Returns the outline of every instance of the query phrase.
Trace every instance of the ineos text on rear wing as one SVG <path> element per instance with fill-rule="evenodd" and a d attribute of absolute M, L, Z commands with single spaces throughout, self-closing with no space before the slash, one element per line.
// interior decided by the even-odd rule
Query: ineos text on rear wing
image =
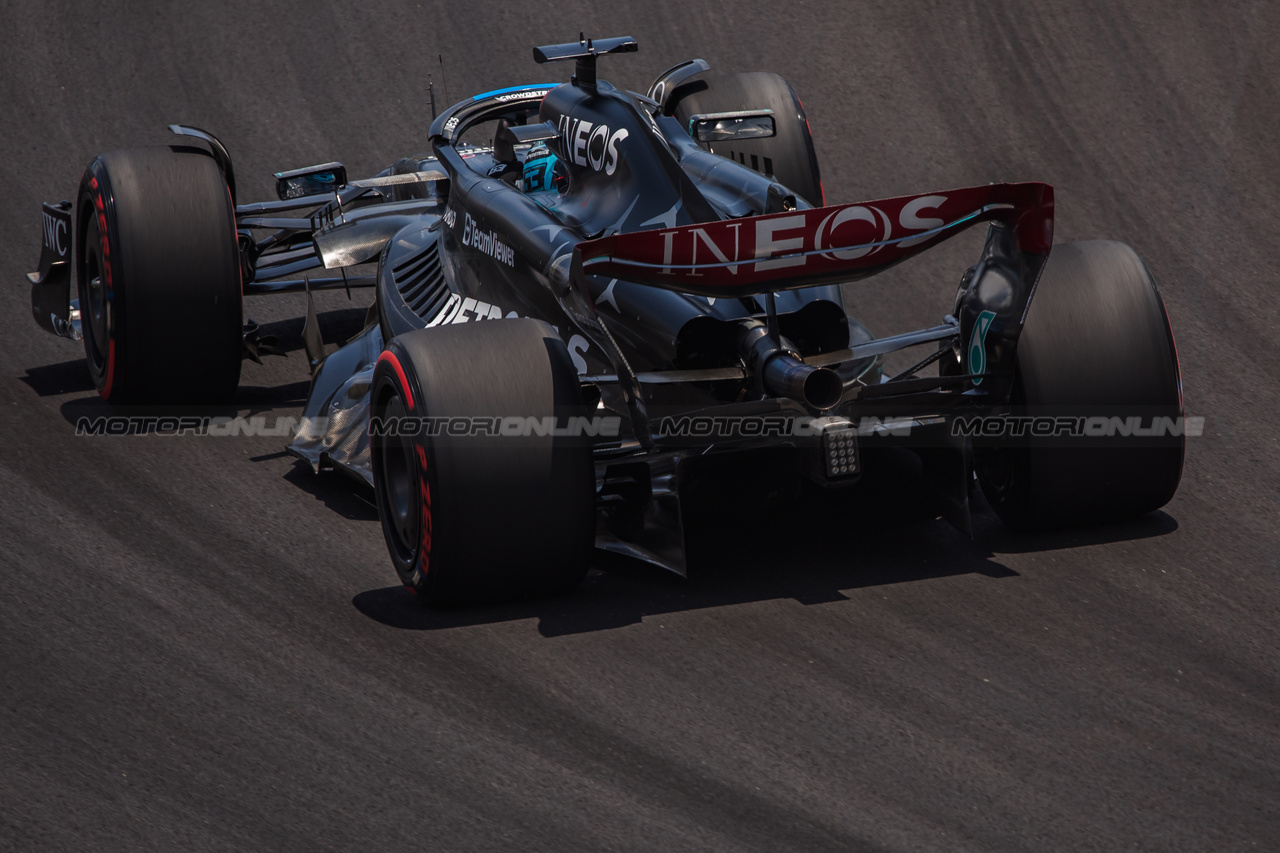
<path fill-rule="evenodd" d="M 647 231 L 616 234 L 578 244 L 582 272 L 714 297 L 736 297 L 869 277 L 982 221 L 1001 221 L 1013 229 L 1017 249 L 1032 255 L 1047 255 L 1053 239 L 1053 188 L 1043 183 L 998 184 Z"/>

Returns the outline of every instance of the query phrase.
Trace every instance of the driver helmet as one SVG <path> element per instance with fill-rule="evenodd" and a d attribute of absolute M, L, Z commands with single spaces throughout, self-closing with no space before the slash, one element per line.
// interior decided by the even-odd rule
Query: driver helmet
<path fill-rule="evenodd" d="M 553 190 L 562 195 L 567 191 L 569 184 L 568 170 L 559 159 L 546 145 L 540 144 L 530 149 L 524 163 L 522 178 L 524 193 L 539 193 Z"/>

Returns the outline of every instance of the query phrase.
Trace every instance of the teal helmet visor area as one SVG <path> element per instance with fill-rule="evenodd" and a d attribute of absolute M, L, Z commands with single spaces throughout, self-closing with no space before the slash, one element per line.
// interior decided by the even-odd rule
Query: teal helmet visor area
<path fill-rule="evenodd" d="M 526 193 L 533 193 L 554 190 L 561 192 L 567 187 L 567 176 L 562 168 L 558 169 L 558 158 L 545 146 L 540 145 L 531 150 L 523 166 L 523 188 Z"/>

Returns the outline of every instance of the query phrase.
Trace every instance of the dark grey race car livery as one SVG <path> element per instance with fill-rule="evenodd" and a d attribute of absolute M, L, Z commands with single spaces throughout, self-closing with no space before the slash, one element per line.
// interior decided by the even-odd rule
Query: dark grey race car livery
<path fill-rule="evenodd" d="M 680 502 L 707 471 L 729 464 L 837 488 L 858 483 L 864 443 L 908 432 L 949 521 L 969 530 L 969 498 L 976 483 L 1004 522 L 1026 528 L 1105 522 L 1154 510 L 1171 500 L 1180 479 L 1184 449 L 1180 426 L 1183 398 L 1168 318 L 1148 269 L 1129 247 L 1105 241 L 1053 245 L 1053 188 L 1040 183 L 996 184 L 826 207 L 808 124 L 792 87 L 772 73 L 716 75 L 699 59 L 662 73 L 646 93 L 624 92 L 597 78 L 597 58 L 638 49 L 630 37 L 535 48 L 536 62 L 575 61 L 569 84 L 519 86 L 478 95 L 441 112 L 430 129 L 431 156 L 406 158 L 371 178 L 352 181 L 338 162 L 277 174 L 278 201 L 239 203 L 231 157 L 211 133 L 175 124 L 172 145 L 108 152 L 89 164 L 75 201 L 45 205 L 41 269 L 31 275 L 34 319 L 54 334 L 81 340 L 99 393 L 111 404 L 213 403 L 232 399 L 243 359 L 271 349 L 244 321 L 243 296 L 332 288 L 373 287 L 377 296 L 362 334 L 326 357 L 311 310 L 303 333 L 314 376 L 293 452 L 319 470 L 342 469 L 373 485 L 388 550 L 401 581 L 429 604 L 452 604 L 543 593 L 576 585 L 598 547 L 685 572 Z M 875 274 L 980 222 L 988 224 L 986 244 L 931 327 L 876 339 L 846 313 L 839 285 Z M 881 372 L 881 355 L 923 346 L 919 362 L 892 377 Z M 1131 416 L 1141 425 L 1103 442 L 1089 429 Z M 1024 430 L 987 430 L 996 416 L 1028 424 Z"/>

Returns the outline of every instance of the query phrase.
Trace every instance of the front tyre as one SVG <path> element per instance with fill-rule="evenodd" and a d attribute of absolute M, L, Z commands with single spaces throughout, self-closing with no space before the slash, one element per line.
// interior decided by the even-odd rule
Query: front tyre
<path fill-rule="evenodd" d="M 372 391 L 371 460 L 380 519 L 391 560 L 402 583 L 429 605 L 450 606 L 540 595 L 571 588 L 581 581 L 590 564 L 595 532 L 594 475 L 590 440 L 585 434 L 545 429 L 548 418 L 561 427 L 588 414 L 568 351 L 552 328 L 539 320 L 513 319 L 408 332 L 393 339 L 377 362 Z"/>
<path fill-rule="evenodd" d="M 1004 522 L 1017 529 L 1038 529 L 1107 523 L 1147 513 L 1170 502 L 1178 486 L 1183 466 L 1182 399 L 1179 367 L 1168 317 L 1150 271 L 1131 247 L 1108 240 L 1055 245 L 1032 299 L 1018 344 L 1015 384 L 1011 402 L 1016 415 L 1078 418 L 1087 426 L 1084 437 L 1051 436 L 1010 439 L 1000 445 L 975 448 L 975 467 L 986 498 Z"/>
<path fill-rule="evenodd" d="M 79 195 L 78 291 L 87 364 L 101 397 L 109 403 L 209 403 L 226 401 L 234 394 L 240 375 L 242 340 L 242 293 L 234 211 L 226 182 L 213 158 L 190 148 L 164 146 L 113 151 L 95 157 L 82 178 Z"/>

